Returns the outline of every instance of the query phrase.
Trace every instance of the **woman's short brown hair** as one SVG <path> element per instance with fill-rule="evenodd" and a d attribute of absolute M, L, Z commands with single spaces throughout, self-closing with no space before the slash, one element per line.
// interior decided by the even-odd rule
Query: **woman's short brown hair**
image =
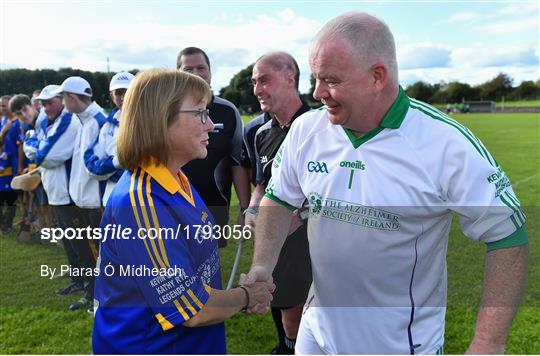
<path fill-rule="evenodd" d="M 133 169 L 137 167 L 157 163 L 166 164 L 169 156 L 169 148 L 167 144 L 167 129 L 172 124 L 179 106 L 181 106 L 187 95 L 191 95 L 195 102 L 199 102 L 203 100 L 210 102 L 212 96 L 208 84 L 202 79 L 196 76 L 182 71 L 165 69 L 152 69 L 138 73 L 128 89 L 125 98 L 122 110 L 117 143 L 117 154 L 121 166 L 127 169 Z"/>

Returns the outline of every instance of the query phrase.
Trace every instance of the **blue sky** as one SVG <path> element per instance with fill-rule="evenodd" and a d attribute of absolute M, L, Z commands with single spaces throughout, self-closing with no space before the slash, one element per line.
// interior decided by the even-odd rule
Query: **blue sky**
<path fill-rule="evenodd" d="M 340 1 L 336 2 L 280 1 L 47 1 L 1 0 L 1 32 L 2 50 L 0 61 L 2 69 L 18 67 L 31 69 L 69 67 L 91 70 L 107 71 L 107 57 L 109 57 L 111 71 L 160 67 L 174 67 L 177 51 L 186 46 L 197 46 L 206 50 L 212 62 L 212 86 L 216 91 L 227 84 L 232 76 L 267 51 L 284 50 L 296 57 L 301 69 L 301 92 L 309 89 L 309 69 L 307 58 L 310 41 L 325 22 L 343 12 L 355 10 L 368 12 L 384 20 L 395 34 L 401 83 L 405 85 L 421 80 L 432 83 L 456 80 L 478 85 L 502 72 L 509 74 L 517 85 L 524 80 L 539 80 L 540 6 L 538 1 L 489 2 L 455 1 Z"/>

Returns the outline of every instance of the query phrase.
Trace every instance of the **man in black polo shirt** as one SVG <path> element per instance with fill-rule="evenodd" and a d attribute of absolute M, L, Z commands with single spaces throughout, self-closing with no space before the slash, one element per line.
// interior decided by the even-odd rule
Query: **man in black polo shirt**
<path fill-rule="evenodd" d="M 240 206 L 242 212 L 248 206 L 250 195 L 249 179 L 245 170 L 240 166 L 242 147 L 242 136 L 243 126 L 240 115 L 236 107 L 228 101 L 214 95 L 207 107 L 210 112 L 210 116 L 216 128 L 210 132 L 209 141 L 207 148 L 208 153 L 206 159 L 194 160 L 185 165 L 182 169 L 196 189 L 214 217 L 218 225 L 223 226 L 228 224 L 231 193 L 231 184 L 234 183 Z M 211 81 L 211 73 L 209 59 L 204 51 L 195 47 L 186 47 L 177 55 L 177 69 L 192 73 L 202 78 L 210 85 Z M 225 247 L 227 240 L 218 240 L 219 247 Z"/>
<path fill-rule="evenodd" d="M 254 118 L 248 123 L 244 126 L 243 135 L 243 146 L 241 164 L 247 171 L 251 183 L 256 186 L 256 165 L 255 149 L 254 145 L 255 135 L 258 129 L 270 120 L 270 114 L 264 113 Z"/>
<path fill-rule="evenodd" d="M 254 93 L 260 103 L 263 114 L 254 122 L 267 121 L 256 131 L 253 148 L 256 167 L 256 187 L 245 215 L 245 223 L 254 229 L 257 211 L 254 207 L 258 206 L 264 194 L 265 189 L 271 177 L 272 162 L 288 132 L 291 124 L 296 118 L 311 108 L 301 101 L 298 91 L 299 71 L 297 63 L 292 56 L 284 52 L 274 52 L 262 56 L 255 63 L 252 74 L 252 82 L 254 86 Z M 302 312 L 302 308 L 307 296 L 312 279 L 311 266 L 307 236 L 307 224 L 301 221 L 297 214 L 289 231 L 289 235 L 285 242 L 273 273 L 273 278 L 276 285 L 276 289 L 272 303 L 272 314 L 278 331 L 279 343 L 271 353 L 275 354 L 294 354 L 294 347 Z"/>

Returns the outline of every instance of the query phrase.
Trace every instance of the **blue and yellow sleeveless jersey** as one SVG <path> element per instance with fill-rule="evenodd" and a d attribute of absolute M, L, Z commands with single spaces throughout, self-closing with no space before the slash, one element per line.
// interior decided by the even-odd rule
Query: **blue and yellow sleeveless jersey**
<path fill-rule="evenodd" d="M 6 132 L 0 147 L 0 191 L 11 191 L 12 189 L 10 185 L 13 178 L 17 173 L 18 167 L 18 145 L 17 141 L 20 129 L 20 122 L 16 116 L 12 115 L 11 117 L 7 116 L 0 118 L 0 131 L 6 125 L 11 124 L 10 128 Z"/>
<path fill-rule="evenodd" d="M 130 354 L 165 353 L 196 354 L 222 354 L 226 352 L 224 324 L 190 328 L 181 325 L 199 312 L 207 301 L 212 288 L 221 288 L 219 258 L 216 241 L 211 238 L 214 220 L 207 208 L 184 174 L 179 171 L 178 175 L 183 184 L 178 183 L 164 166 L 152 166 L 125 171 L 109 198 L 101 223 L 101 245 L 95 289 L 95 318 L 92 341 L 94 354 L 126 353 Z M 111 230 L 106 237 L 107 225 Z"/>

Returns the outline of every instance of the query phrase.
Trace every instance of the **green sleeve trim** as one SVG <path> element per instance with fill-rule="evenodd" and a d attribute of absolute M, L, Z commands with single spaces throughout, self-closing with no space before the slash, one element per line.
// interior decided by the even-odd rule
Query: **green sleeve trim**
<path fill-rule="evenodd" d="M 509 248 L 520 246 L 528 243 L 528 236 L 524 225 L 523 225 L 513 233 L 505 238 L 494 242 L 487 243 L 487 252 L 489 252 L 500 249 Z"/>
<path fill-rule="evenodd" d="M 296 210 L 296 208 L 288 203 L 283 201 L 271 194 L 267 193 L 265 193 L 264 197 L 266 197 L 274 201 L 292 211 Z"/>

